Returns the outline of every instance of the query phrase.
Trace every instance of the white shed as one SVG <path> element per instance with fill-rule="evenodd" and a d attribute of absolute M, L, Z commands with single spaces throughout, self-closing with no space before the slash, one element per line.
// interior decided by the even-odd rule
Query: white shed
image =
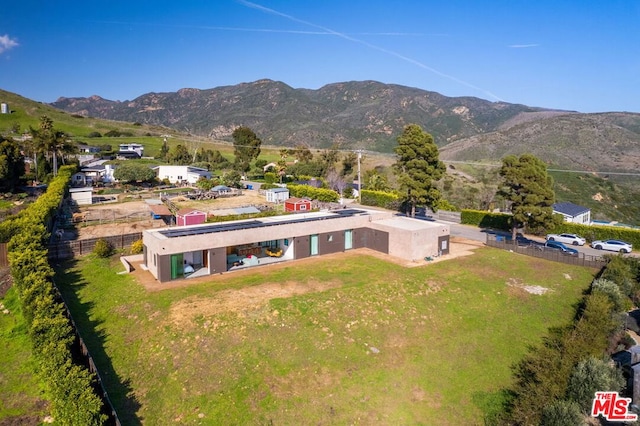
<path fill-rule="evenodd" d="M 283 202 L 289 198 L 289 190 L 286 188 L 278 188 L 274 188 L 266 190 L 266 202 L 272 202 L 276 203 Z"/>
<path fill-rule="evenodd" d="M 72 200 L 78 205 L 88 205 L 92 204 L 92 195 L 93 187 L 80 187 L 78 188 L 70 188 L 69 191 Z"/>

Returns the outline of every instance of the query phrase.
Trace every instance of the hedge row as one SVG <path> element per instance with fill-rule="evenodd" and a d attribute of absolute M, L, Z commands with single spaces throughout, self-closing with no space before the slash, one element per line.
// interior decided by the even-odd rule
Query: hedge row
<path fill-rule="evenodd" d="M 95 376 L 84 367 L 74 363 L 72 351 L 75 335 L 62 302 L 52 280 L 54 273 L 48 262 L 47 242 L 49 233 L 47 226 L 62 200 L 75 167 L 65 166 L 60 168 L 58 176 L 50 183 L 46 193 L 41 196 L 31 205 L 11 221 L 15 228 L 8 245 L 8 254 L 12 277 L 19 296 L 32 344 L 38 372 L 44 384 L 56 424 L 67 425 L 99 425 L 104 423 L 107 417 L 102 413 L 102 402 L 94 390 Z"/>
<path fill-rule="evenodd" d="M 611 261 L 604 270 L 601 277 L 592 282 L 590 293 L 584 298 L 578 309 L 577 319 L 569 326 L 552 329 L 540 347 L 532 348 L 522 361 L 514 367 L 515 384 L 510 393 L 515 398 L 509 403 L 505 419 L 489 419 L 490 423 L 513 424 L 561 424 L 539 422 L 548 406 L 558 402 L 575 403 L 582 408 L 582 417 L 587 418 L 595 390 L 610 390 L 617 391 L 621 389 L 602 389 L 596 377 L 589 377 L 576 387 L 576 368 L 590 358 L 600 359 L 620 349 L 619 343 L 627 345 L 634 344 L 629 342 L 621 326 L 625 316 L 621 315 L 631 303 L 627 297 L 637 294 L 639 287 L 637 277 L 638 265 L 636 259 L 616 256 Z M 626 303 L 620 303 L 620 299 L 626 299 Z"/>
<path fill-rule="evenodd" d="M 483 228 L 488 228 L 506 230 L 510 230 L 510 223 L 511 215 L 500 213 L 491 213 L 486 211 L 482 211 L 463 209 L 461 212 L 461 223 L 464 224 L 476 226 Z"/>
<path fill-rule="evenodd" d="M 317 200 L 321 202 L 337 202 L 339 199 L 339 194 L 333 190 L 321 188 L 316 188 L 312 186 L 308 185 L 304 185 L 288 184 L 286 189 L 289 189 L 290 196 L 294 197 L 303 198 L 305 197 L 313 200 Z"/>
<path fill-rule="evenodd" d="M 397 194 L 388 192 L 367 190 L 363 189 L 361 192 L 361 205 L 375 206 L 391 210 L 399 210 L 401 203 Z"/>
<path fill-rule="evenodd" d="M 640 230 L 620 227 L 595 225 L 588 225 L 566 222 L 562 222 L 548 233 L 572 233 L 580 235 L 586 238 L 589 242 L 597 240 L 616 239 L 625 241 L 632 244 L 635 248 L 640 248 Z M 502 213 L 492 213 L 484 211 L 470 210 L 462 210 L 461 217 L 461 223 L 486 228 L 506 230 L 510 230 L 510 221 L 511 215 Z"/>

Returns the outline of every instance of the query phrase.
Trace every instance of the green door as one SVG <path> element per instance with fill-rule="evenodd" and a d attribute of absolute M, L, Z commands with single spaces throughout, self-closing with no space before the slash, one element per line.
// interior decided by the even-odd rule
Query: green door
<path fill-rule="evenodd" d="M 171 280 L 182 278 L 184 274 L 183 271 L 183 254 L 181 253 L 179 254 L 175 254 L 171 255 Z"/>
<path fill-rule="evenodd" d="M 310 254 L 311 256 L 316 255 L 318 255 L 318 236 L 317 234 L 315 235 L 311 235 L 310 238 Z"/>

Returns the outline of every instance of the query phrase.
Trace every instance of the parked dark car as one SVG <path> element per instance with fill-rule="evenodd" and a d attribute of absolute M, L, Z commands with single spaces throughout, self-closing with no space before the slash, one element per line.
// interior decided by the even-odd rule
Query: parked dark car
<path fill-rule="evenodd" d="M 580 253 L 576 249 L 568 247 L 560 242 L 547 240 L 542 247 L 544 250 L 557 251 L 562 253 L 566 255 L 577 256 Z"/>

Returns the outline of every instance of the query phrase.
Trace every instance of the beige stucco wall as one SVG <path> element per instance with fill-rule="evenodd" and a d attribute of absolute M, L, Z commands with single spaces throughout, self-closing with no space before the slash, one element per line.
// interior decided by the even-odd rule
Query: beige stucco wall
<path fill-rule="evenodd" d="M 393 256 L 409 260 L 420 260 L 428 256 L 435 256 L 439 254 L 438 237 L 450 235 L 450 229 L 448 225 L 403 217 L 393 217 L 395 218 L 372 222 L 369 227 L 390 233 L 389 234 L 389 254 Z"/>

